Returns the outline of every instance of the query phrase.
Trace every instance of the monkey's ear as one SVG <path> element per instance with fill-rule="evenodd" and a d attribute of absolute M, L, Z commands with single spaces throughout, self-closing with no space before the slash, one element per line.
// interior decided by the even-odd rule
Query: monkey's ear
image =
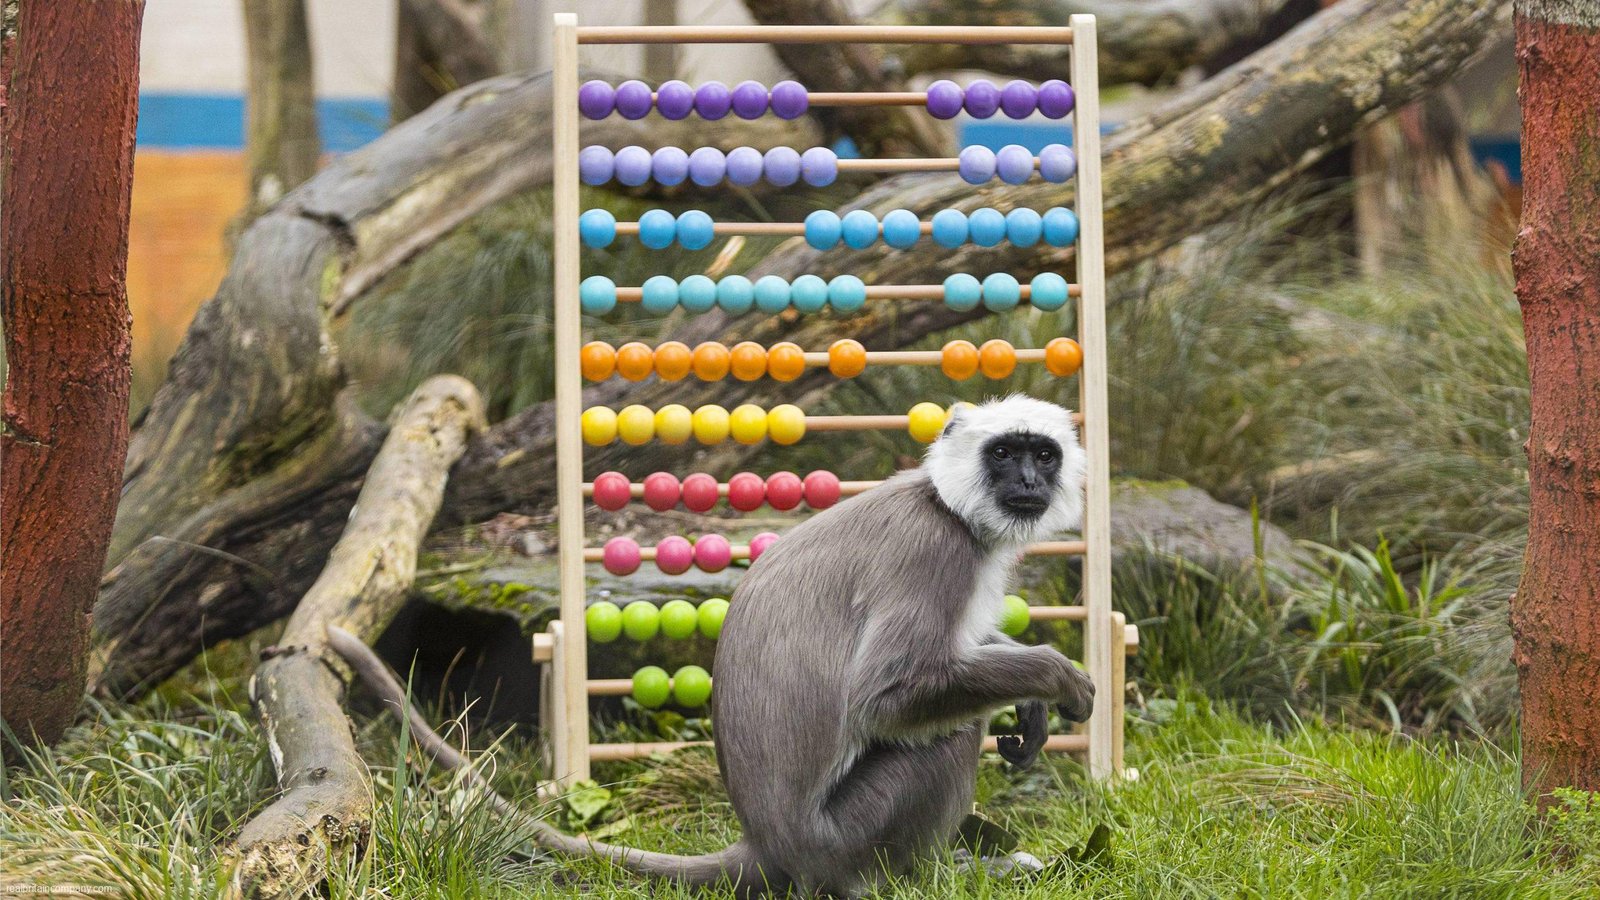
<path fill-rule="evenodd" d="M 963 402 L 952 405 L 940 435 L 942 439 L 950 436 L 960 429 L 972 404 Z"/>

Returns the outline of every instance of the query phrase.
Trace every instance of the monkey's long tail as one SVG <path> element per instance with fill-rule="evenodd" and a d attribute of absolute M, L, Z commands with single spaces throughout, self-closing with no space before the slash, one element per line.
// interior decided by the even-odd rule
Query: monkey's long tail
<path fill-rule="evenodd" d="M 717 852 L 696 856 L 681 856 L 610 845 L 568 835 L 528 813 L 492 789 L 466 758 L 440 736 L 411 704 L 402 685 L 369 647 L 352 633 L 333 625 L 328 628 L 328 645 L 344 659 L 364 683 L 389 705 L 397 717 L 404 717 L 417 744 L 442 768 L 464 772 L 464 782 L 482 793 L 497 813 L 527 828 L 542 847 L 566 855 L 582 857 L 602 856 L 637 874 L 673 881 L 688 886 L 706 886 L 725 880 L 744 891 L 770 886 L 760 869 L 757 854 L 747 845 L 739 841 Z"/>

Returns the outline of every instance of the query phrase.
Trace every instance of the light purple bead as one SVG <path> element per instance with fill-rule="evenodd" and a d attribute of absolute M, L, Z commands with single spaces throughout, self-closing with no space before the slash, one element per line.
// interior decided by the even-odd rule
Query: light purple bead
<path fill-rule="evenodd" d="M 837 155 L 827 148 L 815 147 L 805 151 L 801 158 L 801 176 L 806 183 L 814 187 L 822 187 L 832 184 L 837 176 Z"/>
<path fill-rule="evenodd" d="M 707 120 L 719 120 L 727 115 L 731 107 L 731 94 L 726 85 L 718 81 L 710 81 L 699 86 L 695 92 L 694 108 L 698 115 Z"/>
<path fill-rule="evenodd" d="M 945 120 L 954 118 L 963 108 L 963 92 L 960 86 L 953 81 L 947 80 L 939 80 L 929 85 L 926 92 L 926 104 L 929 114 L 938 119 Z"/>
<path fill-rule="evenodd" d="M 1000 90 L 992 83 L 986 80 L 981 79 L 972 82 L 965 88 L 964 107 L 969 115 L 982 119 L 992 117 L 999 108 L 1001 96 Z"/>
<path fill-rule="evenodd" d="M 652 158 L 650 151 L 638 146 L 627 146 L 616 152 L 615 159 L 615 179 L 625 186 L 640 186 L 649 181 L 651 176 Z"/>
<path fill-rule="evenodd" d="M 809 107 L 809 99 L 805 88 L 796 81 L 786 80 L 773 85 L 770 96 L 770 108 L 780 119 L 791 120 L 806 114 Z"/>
<path fill-rule="evenodd" d="M 589 80 L 579 87 L 578 104 L 580 113 L 587 118 L 595 120 L 603 119 L 610 115 L 614 109 L 616 90 L 609 83 L 599 80 Z"/>
<path fill-rule="evenodd" d="M 631 120 L 643 119 L 648 114 L 652 106 L 651 89 L 643 81 L 629 80 L 618 86 L 615 95 L 615 109 L 625 118 Z"/>
<path fill-rule="evenodd" d="M 791 186 L 799 180 L 801 171 L 801 155 L 792 148 L 779 146 L 767 151 L 763 159 L 763 174 L 768 183 L 780 187 Z"/>
<path fill-rule="evenodd" d="M 1041 150 L 1039 156 L 1039 169 L 1041 177 L 1048 182 L 1063 183 L 1072 178 L 1076 171 L 1077 161 L 1074 151 L 1066 146 L 1058 143 L 1048 145 Z"/>
<path fill-rule="evenodd" d="M 694 107 L 694 89 L 682 80 L 670 80 L 660 85 L 656 93 L 656 109 L 662 117 L 671 120 L 681 120 L 687 117 Z"/>
<path fill-rule="evenodd" d="M 749 186 L 755 184 L 761 180 L 763 169 L 763 158 L 761 152 L 751 147 L 739 147 L 729 152 L 726 157 L 726 168 L 727 180 L 732 184 L 738 186 Z"/>
<path fill-rule="evenodd" d="M 680 184 L 687 177 L 689 164 L 688 154 L 680 148 L 668 146 L 657 149 L 652 155 L 651 168 L 653 180 L 660 185 L 671 186 Z"/>
<path fill-rule="evenodd" d="M 726 158 L 723 152 L 713 147 L 702 147 L 695 150 L 689 157 L 689 178 L 693 183 L 702 187 L 710 187 L 720 184 L 726 174 Z"/>
<path fill-rule="evenodd" d="M 1007 83 L 1001 92 L 1000 107 L 1007 117 L 1014 119 L 1028 118 L 1037 108 L 1037 92 L 1031 84 L 1021 80 L 1014 80 Z"/>
<path fill-rule="evenodd" d="M 997 165 L 996 154 L 986 147 L 975 145 L 961 149 L 958 160 L 958 171 L 963 180 L 970 184 L 984 184 L 994 177 Z"/>
<path fill-rule="evenodd" d="M 597 145 L 583 147 L 578 157 L 580 180 L 585 184 L 593 186 L 603 185 L 611 180 L 614 174 L 614 154 L 609 148 Z"/>
<path fill-rule="evenodd" d="M 762 117 L 767 112 L 769 100 L 766 86 L 752 79 L 740 83 L 732 90 L 731 103 L 733 113 L 741 119 L 752 120 Z"/>
<path fill-rule="evenodd" d="M 1033 154 L 1027 148 L 1014 144 L 1003 146 L 996 156 L 996 170 L 1002 181 L 1011 184 L 1022 184 L 1029 180 L 1034 170 L 1034 161 Z"/>
<path fill-rule="evenodd" d="M 1074 109 L 1075 94 L 1070 85 L 1060 80 L 1050 80 L 1043 83 L 1038 90 L 1038 109 L 1045 116 L 1052 119 L 1063 118 Z"/>

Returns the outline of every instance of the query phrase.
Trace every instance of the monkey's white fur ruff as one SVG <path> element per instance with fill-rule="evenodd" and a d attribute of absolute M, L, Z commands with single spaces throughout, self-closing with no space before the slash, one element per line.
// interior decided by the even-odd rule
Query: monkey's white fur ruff
<path fill-rule="evenodd" d="M 930 447 L 923 463 L 941 500 L 963 520 L 982 531 L 984 537 L 997 543 L 1021 545 L 1055 533 L 1079 527 L 1083 511 L 1086 458 L 1067 408 L 1020 394 L 989 401 L 976 407 L 957 407 L 943 433 Z M 1000 509 L 986 488 L 982 456 L 983 444 L 992 437 L 1015 432 L 1052 437 L 1062 449 L 1058 488 L 1047 512 L 1034 521 L 1019 520 Z"/>

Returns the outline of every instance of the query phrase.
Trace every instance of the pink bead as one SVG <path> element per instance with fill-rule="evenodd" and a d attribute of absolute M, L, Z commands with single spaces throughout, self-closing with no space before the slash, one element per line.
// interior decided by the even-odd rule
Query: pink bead
<path fill-rule="evenodd" d="M 759 508 L 766 499 L 766 485 L 759 475 L 748 472 L 741 472 L 729 478 L 729 505 L 739 511 L 748 512 Z"/>
<path fill-rule="evenodd" d="M 695 565 L 705 572 L 718 572 L 726 568 L 731 562 L 731 545 L 726 538 L 718 534 L 706 534 L 697 539 L 694 544 L 693 554 Z"/>
<path fill-rule="evenodd" d="M 749 544 L 749 558 L 753 562 L 773 544 L 779 537 L 776 533 L 764 532 L 752 537 Z"/>
<path fill-rule="evenodd" d="M 641 561 L 641 551 L 636 541 L 626 537 L 616 537 L 607 541 L 603 548 L 603 566 L 612 575 L 629 575 L 637 570 Z"/>
<path fill-rule="evenodd" d="M 593 480 L 593 502 L 604 510 L 615 511 L 623 509 L 631 500 L 631 482 L 622 472 L 604 472 Z"/>
<path fill-rule="evenodd" d="M 837 503 L 841 497 L 841 486 L 839 478 L 832 473 L 824 470 L 817 470 L 806 475 L 803 482 L 804 496 L 807 505 L 816 510 L 825 509 Z"/>
<path fill-rule="evenodd" d="M 645 477 L 643 484 L 643 499 L 650 508 L 657 511 L 666 511 L 676 506 L 681 496 L 681 487 L 677 478 L 670 473 L 657 472 Z"/>
<path fill-rule="evenodd" d="M 694 473 L 685 478 L 682 483 L 681 498 L 685 507 L 692 512 L 703 513 L 713 508 L 718 501 L 719 493 L 719 485 L 714 477 L 705 473 Z"/>
<path fill-rule="evenodd" d="M 803 496 L 803 483 L 800 477 L 792 472 L 782 471 L 769 476 L 766 482 L 766 500 L 773 509 L 784 511 L 793 509 L 800 503 Z"/>
<path fill-rule="evenodd" d="M 688 571 L 694 562 L 694 548 L 686 538 L 679 536 L 670 536 L 660 541 L 656 547 L 656 565 L 664 573 L 671 575 L 678 575 Z"/>

